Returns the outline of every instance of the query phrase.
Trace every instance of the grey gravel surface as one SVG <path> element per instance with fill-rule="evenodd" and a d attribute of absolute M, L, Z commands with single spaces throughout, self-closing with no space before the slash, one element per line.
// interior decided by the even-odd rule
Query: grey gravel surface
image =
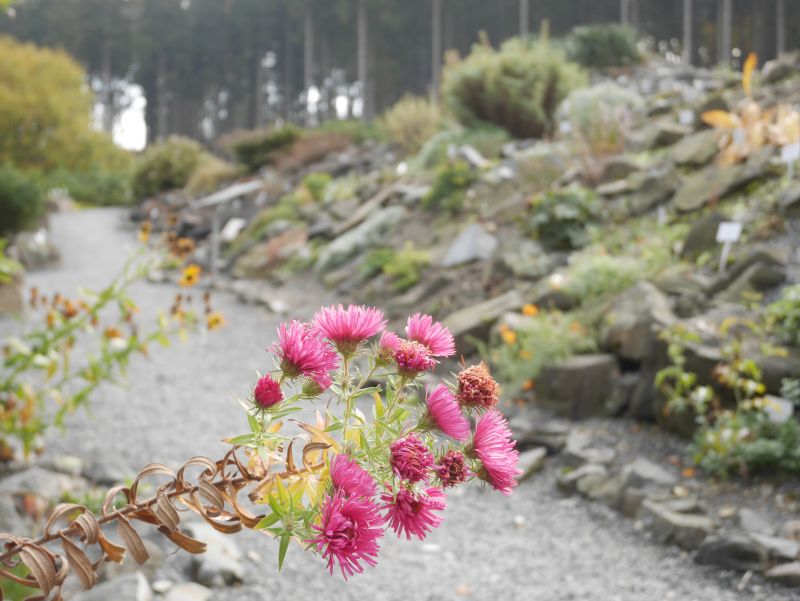
<path fill-rule="evenodd" d="M 237 536 L 237 543 L 248 552 L 244 585 L 215 591 L 214 599 L 222 601 L 262 601 L 274 598 L 388 600 L 496 599 L 534 601 L 596 600 L 601 601 L 718 601 L 743 600 L 783 601 L 800 597 L 790 589 L 769 587 L 755 577 L 741 593 L 736 591 L 741 575 L 698 566 L 680 550 L 651 543 L 632 523 L 598 505 L 576 499 L 564 499 L 554 488 L 552 470 L 546 470 L 508 498 L 475 486 L 450 495 L 445 524 L 423 542 L 405 542 L 387 534 L 378 567 L 343 584 L 340 576 L 329 577 L 320 559 L 297 548 L 291 549 L 282 574 L 277 573 L 277 545 L 263 536 L 247 533 Z M 154 352 L 151 359 L 134 361 L 126 388 L 105 387 L 94 399 L 91 413 L 71 416 L 66 433 L 49 437 L 47 455 L 62 453 L 135 467 L 153 461 L 176 463 L 198 453 L 213 455 L 224 448 L 219 439 L 243 431 L 245 424 L 234 398 L 247 392 L 257 370 L 267 368 L 265 349 L 280 318 L 259 308 L 237 304 L 234 298 L 219 294 L 214 302 L 227 315 L 228 325 L 218 333 Z M 80 285 L 96 286 L 105 282 L 117 269 L 134 241 L 130 228 L 121 228 L 125 213 L 110 208 L 55 215 L 52 236 L 65 257 L 62 267 L 29 275 L 28 282 L 46 290 L 67 293 Z M 167 306 L 177 289 L 169 285 L 141 284 L 134 292 L 145 316 L 157 306 Z M 179 553 L 170 555 L 161 576 L 177 578 L 189 561 Z M 293 290 L 287 300 L 300 310 L 322 297 L 310 290 Z"/>

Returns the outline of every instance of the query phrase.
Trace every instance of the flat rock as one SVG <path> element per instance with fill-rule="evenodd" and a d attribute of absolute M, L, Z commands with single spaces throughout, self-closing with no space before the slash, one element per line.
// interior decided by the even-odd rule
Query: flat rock
<path fill-rule="evenodd" d="M 766 569 L 768 560 L 767 552 L 758 544 L 744 534 L 727 534 L 710 536 L 699 546 L 695 559 L 699 564 L 715 565 L 728 569 L 743 571 L 753 570 L 760 573 Z"/>
<path fill-rule="evenodd" d="M 101 583 L 88 591 L 82 592 L 73 597 L 73 601 L 152 601 L 153 595 L 146 578 L 141 572 L 130 573 L 115 579 Z"/>
<path fill-rule="evenodd" d="M 796 587 L 800 587 L 800 562 L 792 562 L 778 565 L 766 571 L 764 575 L 767 580 L 780 583 L 789 586 Z"/>
<path fill-rule="evenodd" d="M 206 543 L 207 549 L 205 553 L 192 556 L 191 563 L 193 577 L 196 582 L 209 587 L 237 584 L 242 582 L 244 578 L 244 569 L 240 562 L 242 555 L 241 551 L 231 539 L 220 533 L 206 523 L 193 522 L 186 525 L 186 529 L 193 537 Z"/>
<path fill-rule="evenodd" d="M 714 129 L 708 129 L 688 135 L 674 145 L 670 151 L 672 158 L 676 164 L 683 166 L 702 166 L 707 164 L 716 156 L 719 151 L 717 142 L 718 134 Z"/>
<path fill-rule="evenodd" d="M 526 448 L 545 447 L 550 454 L 560 453 L 564 448 L 571 428 L 567 421 L 552 420 L 542 423 L 537 422 L 532 425 L 528 419 L 521 417 L 515 417 L 510 420 L 510 426 L 519 447 Z"/>
<path fill-rule="evenodd" d="M 470 224 L 461 232 L 448 249 L 441 263 L 442 267 L 451 267 L 476 261 L 487 260 L 492 258 L 499 245 L 497 238 L 488 232 L 480 224 Z"/>
<path fill-rule="evenodd" d="M 463 353 L 472 352 L 475 348 L 475 344 L 468 339 L 472 338 L 485 339 L 488 335 L 491 327 L 504 313 L 520 309 L 524 303 L 523 296 L 518 290 L 514 289 L 504 294 L 480 303 L 462 309 L 450 315 L 443 320 L 443 324 L 448 327 L 455 338 L 457 348 Z"/>
<path fill-rule="evenodd" d="M 656 539 L 662 543 L 673 543 L 686 550 L 693 550 L 698 548 L 708 536 L 714 532 L 714 524 L 709 516 L 678 513 L 670 510 L 649 499 L 645 499 L 642 504 L 637 518 L 643 522 L 648 529 L 652 531 Z"/>
<path fill-rule="evenodd" d="M 775 531 L 774 527 L 770 523 L 764 516 L 753 510 L 746 507 L 742 507 L 737 514 L 737 523 L 745 532 L 773 535 Z"/>
<path fill-rule="evenodd" d="M 800 542 L 788 539 L 757 533 L 751 533 L 747 535 L 755 542 L 764 549 L 771 560 L 777 562 L 787 562 L 796 560 L 800 555 Z"/>
<path fill-rule="evenodd" d="M 209 601 L 213 594 L 213 590 L 196 583 L 183 583 L 173 586 L 164 598 L 164 601 Z"/>
<path fill-rule="evenodd" d="M 537 381 L 536 397 L 538 401 L 552 407 L 557 411 L 574 420 L 584 419 L 596 415 L 602 411 L 606 400 L 611 390 L 613 380 L 618 374 L 617 359 L 611 354 L 592 354 L 590 355 L 577 355 L 560 362 L 548 365 L 542 369 Z"/>
<path fill-rule="evenodd" d="M 12 495 L 32 494 L 50 500 L 58 500 L 66 493 L 77 495 L 86 487 L 84 479 L 68 476 L 36 466 L 29 468 L 11 475 L 4 479 L 0 480 L 0 492 Z"/>
<path fill-rule="evenodd" d="M 578 493 L 588 497 L 595 491 L 608 479 L 609 475 L 608 471 L 603 465 L 587 464 L 575 469 L 569 469 L 561 471 L 557 475 L 557 484 L 559 489 L 563 492 L 570 494 Z"/>
<path fill-rule="evenodd" d="M 682 259 L 695 259 L 701 254 L 717 247 L 716 236 L 719 225 L 728 219 L 718 212 L 712 212 L 694 221 L 685 241 L 680 255 Z"/>
<path fill-rule="evenodd" d="M 541 470 L 544 466 L 548 452 L 545 447 L 538 447 L 520 453 L 518 467 L 522 472 L 518 479 L 519 482 L 525 481 Z"/>
<path fill-rule="evenodd" d="M 647 489 L 647 488 L 662 489 L 670 489 L 676 485 L 678 481 L 677 476 L 667 470 L 663 467 L 645 458 L 639 457 L 624 467 L 621 472 L 623 483 L 623 488 L 629 487 Z"/>

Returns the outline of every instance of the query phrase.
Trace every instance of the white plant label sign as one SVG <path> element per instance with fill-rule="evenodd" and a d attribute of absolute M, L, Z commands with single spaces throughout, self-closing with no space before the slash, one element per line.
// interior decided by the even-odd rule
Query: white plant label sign
<path fill-rule="evenodd" d="M 781 148 L 781 161 L 787 164 L 793 163 L 800 160 L 800 142 L 796 142 L 791 144 L 786 145 Z"/>
<path fill-rule="evenodd" d="M 742 222 L 723 222 L 719 224 L 716 235 L 716 242 L 723 244 L 722 251 L 720 256 L 719 269 L 720 274 L 724 273 L 725 267 L 727 263 L 733 243 L 737 242 L 740 238 L 742 233 Z"/>
<path fill-rule="evenodd" d="M 692 125 L 695 121 L 695 112 L 689 109 L 684 109 L 679 112 L 679 120 L 680 124 L 685 126 Z"/>

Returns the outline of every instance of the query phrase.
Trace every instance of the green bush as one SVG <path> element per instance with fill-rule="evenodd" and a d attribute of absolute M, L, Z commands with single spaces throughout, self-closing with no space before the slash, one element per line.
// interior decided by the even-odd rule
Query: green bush
<path fill-rule="evenodd" d="M 312 173 L 304 177 L 301 183 L 301 186 L 306 189 L 313 200 L 314 201 L 318 202 L 324 199 L 326 191 L 332 180 L 332 178 L 330 174 L 322 172 Z"/>
<path fill-rule="evenodd" d="M 476 176 L 467 162 L 460 160 L 456 160 L 441 165 L 437 170 L 433 184 L 429 192 L 423 197 L 422 202 L 423 207 L 433 210 L 442 210 L 454 212 L 462 207 L 466 191 L 476 180 Z"/>
<path fill-rule="evenodd" d="M 517 138 L 540 138 L 553 132 L 556 125 L 556 112 L 563 99 L 573 90 L 586 84 L 586 76 L 578 66 L 568 61 L 560 50 L 546 43 L 535 43 L 515 38 L 504 43 L 498 51 L 485 44 L 477 44 L 465 60 L 450 63 L 445 70 L 442 87 L 443 97 L 449 109 L 458 121 L 468 127 L 488 122 L 501 127 Z"/>
<path fill-rule="evenodd" d="M 644 267 L 641 262 L 631 257 L 602 255 L 584 252 L 570 265 L 566 275 L 566 282 L 562 290 L 570 297 L 581 302 L 616 294 L 625 290 L 641 279 L 644 275 Z"/>
<path fill-rule="evenodd" d="M 95 168 L 85 172 L 78 172 L 60 169 L 50 173 L 44 178 L 47 189 L 62 188 L 67 190 L 71 198 L 82 204 L 102 206 L 123 206 L 131 204 L 133 200 L 131 184 L 131 175 L 129 171 L 104 170 Z"/>
<path fill-rule="evenodd" d="M 561 109 L 570 123 L 572 132 L 581 142 L 585 143 L 592 155 L 617 152 L 623 150 L 626 132 L 641 119 L 644 113 L 645 103 L 641 96 L 616 84 L 607 82 L 585 89 L 576 90 L 568 96 Z"/>
<path fill-rule="evenodd" d="M 366 256 L 362 270 L 365 277 L 369 277 L 381 271 L 391 282 L 396 291 L 403 292 L 414 286 L 419 281 L 423 269 L 430 265 L 430 255 L 426 250 L 417 250 L 410 241 L 400 251 L 392 248 L 381 248 L 373 250 Z"/>
<path fill-rule="evenodd" d="M 42 212 L 44 206 L 42 189 L 35 178 L 13 167 L 7 165 L 0 167 L 0 218 L 0 235 L 10 234 L 21 230 L 34 224 Z"/>
<path fill-rule="evenodd" d="M 213 193 L 218 190 L 221 186 L 234 180 L 239 176 L 239 169 L 235 166 L 210 154 L 205 154 L 196 168 L 191 175 L 185 187 L 186 191 L 193 196 L 200 196 Z"/>
<path fill-rule="evenodd" d="M 382 117 L 379 121 L 379 128 L 390 141 L 397 146 L 407 155 L 413 154 L 419 151 L 428 139 L 432 137 L 440 129 L 442 122 L 442 117 L 438 107 L 427 99 L 410 95 L 406 95 L 391 107 Z"/>
<path fill-rule="evenodd" d="M 570 59 L 587 68 L 604 68 L 625 66 L 637 63 L 642 59 L 637 47 L 636 33 L 633 28 L 618 24 L 601 24 L 577 27 L 573 31 L 568 42 Z"/>
<path fill-rule="evenodd" d="M 414 160 L 415 166 L 424 169 L 432 168 L 440 165 L 448 160 L 448 149 L 452 146 L 460 147 L 466 145 L 472 146 L 483 156 L 488 159 L 498 158 L 501 154 L 502 148 L 510 139 L 508 132 L 502 128 L 489 124 L 485 124 L 466 129 L 460 127 L 439 132 L 428 139 L 422 147 Z"/>
<path fill-rule="evenodd" d="M 135 166 L 133 174 L 133 191 L 137 200 L 142 200 L 168 190 L 180 189 L 187 185 L 188 181 L 203 158 L 204 152 L 200 145 L 195 141 L 177 136 L 173 136 L 162 142 L 147 148 Z"/>
<path fill-rule="evenodd" d="M 25 270 L 21 264 L 5 255 L 5 249 L 8 242 L 4 239 L 0 238 L 0 285 L 6 284 L 10 283 L 15 276 Z"/>
<path fill-rule="evenodd" d="M 274 161 L 276 154 L 291 147 L 299 139 L 299 131 L 290 125 L 272 130 L 241 133 L 238 138 L 229 139 L 228 143 L 238 163 L 242 165 L 250 172 L 255 172 Z"/>
<path fill-rule="evenodd" d="M 800 347 L 800 284 L 784 288 L 779 299 L 770 304 L 766 311 L 767 323 L 770 331 L 775 333 L 784 343 Z"/>
<path fill-rule="evenodd" d="M 581 188 L 567 188 L 560 190 L 547 192 L 535 198 L 532 204 L 532 215 L 528 221 L 528 225 L 533 235 L 537 237 L 546 249 L 556 251 L 573 250 L 585 246 L 590 240 L 588 225 L 598 217 L 598 202 L 594 193 L 589 190 Z"/>

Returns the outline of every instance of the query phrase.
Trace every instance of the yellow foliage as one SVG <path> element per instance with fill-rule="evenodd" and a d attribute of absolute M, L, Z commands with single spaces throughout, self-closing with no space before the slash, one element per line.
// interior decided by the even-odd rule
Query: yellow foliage
<path fill-rule="evenodd" d="M 413 154 L 420 150 L 427 140 L 435 134 L 441 128 L 442 116 L 437 106 L 424 98 L 406 95 L 387 111 L 380 120 L 379 127 L 384 132 L 388 139 L 399 147 L 407 154 Z"/>
<path fill-rule="evenodd" d="M 123 169 L 129 165 L 130 155 L 114 145 L 110 138 L 91 129 L 92 96 L 86 84 L 86 76 L 81 66 L 63 51 L 46 49 L 0 36 L 0 147 L 0 163 L 8 163 L 23 169 L 34 168 L 44 170 L 63 168 L 75 171 L 86 171 L 90 168 Z"/>
<path fill-rule="evenodd" d="M 743 67 L 742 82 L 743 89 L 747 97 L 752 97 L 752 75 L 758 63 L 758 58 L 756 54 L 751 52 L 747 57 Z"/>

